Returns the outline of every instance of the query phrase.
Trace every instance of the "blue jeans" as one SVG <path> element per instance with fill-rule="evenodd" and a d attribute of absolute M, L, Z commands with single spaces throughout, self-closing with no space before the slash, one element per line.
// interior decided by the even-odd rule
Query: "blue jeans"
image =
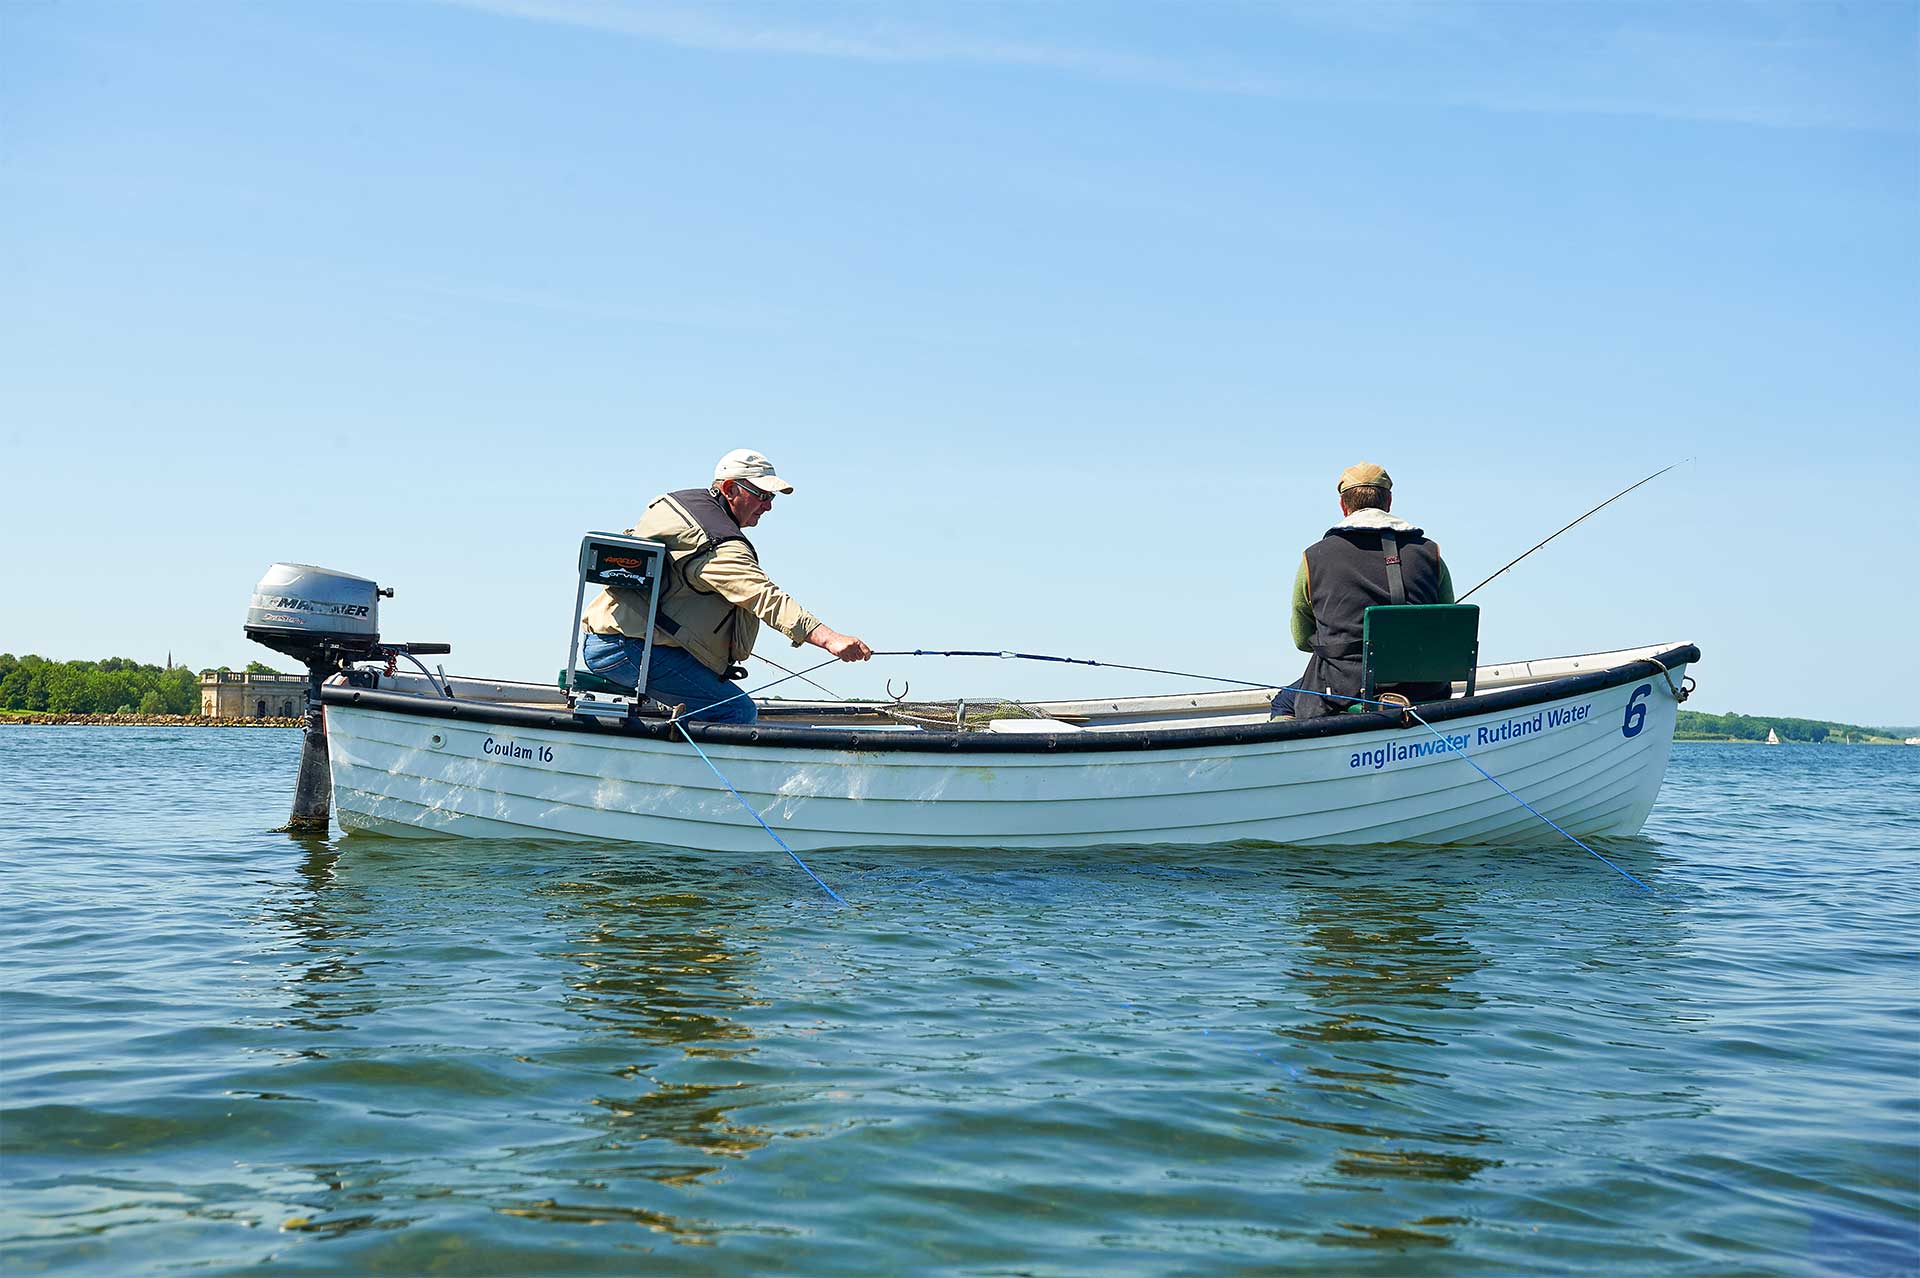
<path fill-rule="evenodd" d="M 1293 685 L 1279 692 L 1272 700 L 1270 713 L 1272 718 L 1295 715 L 1297 697 L 1308 674 L 1312 673 L 1311 661 L 1301 676 L 1293 681 Z"/>
<path fill-rule="evenodd" d="M 689 721 L 747 724 L 757 721 L 757 706 L 735 685 L 719 677 L 683 649 L 656 644 L 649 664 L 646 694 L 667 705 L 684 704 L 692 711 L 683 717 Z M 631 686 L 636 684 L 644 642 L 627 636 L 586 634 L 583 647 L 583 662 L 591 673 Z"/>

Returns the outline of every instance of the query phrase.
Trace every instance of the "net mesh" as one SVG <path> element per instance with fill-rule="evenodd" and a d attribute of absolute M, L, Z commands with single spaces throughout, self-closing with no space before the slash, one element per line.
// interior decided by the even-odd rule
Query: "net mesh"
<path fill-rule="evenodd" d="M 941 701 L 904 701 L 873 706 L 875 711 L 899 722 L 936 730 L 970 732 L 987 731 L 995 720 L 1045 718 L 1039 712 L 1019 702 L 1001 698 L 981 697 Z"/>

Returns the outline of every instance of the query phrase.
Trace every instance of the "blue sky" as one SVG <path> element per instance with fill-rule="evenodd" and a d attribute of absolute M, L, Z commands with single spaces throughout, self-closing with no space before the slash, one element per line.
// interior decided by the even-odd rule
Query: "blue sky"
<path fill-rule="evenodd" d="M 1691 638 L 1704 648 L 1697 708 L 1920 723 L 1920 690 L 1854 654 L 1904 655 L 1920 626 L 1906 518 L 1920 474 L 1916 4 L 660 4 L 558 0 L 313 5 L 9 3 L 0 23 L 0 650 L 238 665 L 268 655 L 239 634 L 250 586 L 273 560 L 317 561 L 397 586 L 382 621 L 389 637 L 453 642 L 452 671 L 544 678 L 564 660 L 578 536 L 628 526 L 655 492 L 702 483 L 728 448 L 760 448 L 797 484 L 755 535 L 773 576 L 831 624 L 880 646 L 1019 648 L 1279 682 L 1299 673 L 1284 617 L 1298 552 L 1333 522 L 1336 472 L 1363 457 L 1389 466 L 1402 512 L 1437 538 L 1463 587 L 1611 493 L 1670 460 L 1694 460 L 1602 513 L 1478 595 L 1490 660 Z M 916 695 L 1162 690 L 1191 684 L 1054 667 L 897 660 L 820 674 L 847 696 L 910 678 Z"/>

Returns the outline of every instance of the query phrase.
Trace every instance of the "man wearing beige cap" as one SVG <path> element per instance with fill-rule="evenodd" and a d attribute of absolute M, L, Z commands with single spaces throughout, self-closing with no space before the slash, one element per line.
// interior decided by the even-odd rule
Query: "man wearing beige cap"
<path fill-rule="evenodd" d="M 1343 519 L 1304 552 L 1294 585 L 1290 631 L 1297 647 L 1313 654 L 1299 682 L 1300 694 L 1282 693 L 1274 702 L 1276 716 L 1310 718 L 1343 711 L 1361 691 L 1364 610 L 1379 604 L 1451 604 L 1454 600 L 1453 582 L 1436 544 L 1426 539 L 1421 528 L 1391 513 L 1392 478 L 1381 466 L 1363 461 L 1344 470 L 1336 483 Z M 1448 697 L 1449 685 L 1403 685 L 1392 689 L 1416 702 Z"/>
<path fill-rule="evenodd" d="M 827 627 L 775 584 L 760 567 L 754 546 L 741 531 L 754 526 L 771 510 L 776 495 L 795 491 L 762 454 L 739 448 L 719 459 L 710 487 L 682 490 L 655 498 L 629 533 L 666 546 L 669 564 L 654 618 L 654 651 L 648 668 L 646 693 L 658 702 L 688 706 L 687 719 L 749 724 L 758 717 L 752 698 L 737 696 L 728 679 L 742 677 L 738 667 L 751 653 L 763 621 L 795 644 L 812 643 L 844 661 L 864 661 L 873 655 L 866 642 Z M 597 596 L 584 614 L 584 662 L 593 673 L 632 686 L 637 676 L 647 621 L 645 594 L 607 588 Z"/>

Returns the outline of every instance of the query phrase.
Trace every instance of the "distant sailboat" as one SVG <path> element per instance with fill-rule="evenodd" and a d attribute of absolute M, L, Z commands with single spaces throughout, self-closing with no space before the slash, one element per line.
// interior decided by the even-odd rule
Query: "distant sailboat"
<path fill-rule="evenodd" d="M 1781 741 L 1775 730 L 1770 727 L 1766 743 L 1770 745 L 1780 745 Z"/>

